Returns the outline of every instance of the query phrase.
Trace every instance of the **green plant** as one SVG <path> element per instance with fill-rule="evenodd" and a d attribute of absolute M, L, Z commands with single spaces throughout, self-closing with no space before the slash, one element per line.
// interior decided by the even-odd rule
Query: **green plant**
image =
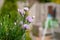
<path fill-rule="evenodd" d="M 22 28 L 22 24 L 19 22 L 23 21 L 23 25 L 28 23 L 26 19 L 25 19 L 28 15 L 26 9 L 25 12 L 24 18 L 20 13 L 21 12 L 18 12 L 17 8 L 18 10 L 17 4 L 17 0 L 3 0 L 5 1 L 1 9 L 0 18 L 0 40 L 22 40 L 22 37 L 25 32 L 25 29 Z"/>
<path fill-rule="evenodd" d="M 30 31 L 28 30 L 26 30 L 25 34 L 27 35 L 25 37 L 27 38 L 24 40 L 32 40 L 30 36 Z"/>
<path fill-rule="evenodd" d="M 0 27 L 0 40 L 21 40 L 22 35 L 24 34 L 24 30 L 22 30 L 21 25 L 19 23 L 21 19 L 21 17 L 18 13 L 17 8 L 17 2 L 16 4 L 17 0 L 3 0 L 5 1 L 1 9 L 0 18 L 0 24 L 1 22 Z"/>

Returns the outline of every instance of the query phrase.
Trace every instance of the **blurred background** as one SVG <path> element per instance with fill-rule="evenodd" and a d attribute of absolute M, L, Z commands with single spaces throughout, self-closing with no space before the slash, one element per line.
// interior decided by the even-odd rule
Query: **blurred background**
<path fill-rule="evenodd" d="M 60 28 L 60 0 L 27 0 L 24 2 L 23 2 L 19 0 L 18 2 L 17 0 L 17 4 L 19 9 L 23 9 L 25 6 L 29 7 L 29 12 L 28 12 L 30 16 L 34 18 L 32 23 L 30 25 L 31 27 L 30 32 L 29 32 L 32 39 L 33 40 L 42 40 L 43 34 L 45 27 L 44 28 L 42 27 L 46 25 L 42 25 L 44 24 L 45 21 L 46 23 L 46 19 L 49 18 L 48 15 L 49 14 L 53 15 L 52 16 L 52 18 L 54 18 L 58 20 L 58 24 L 57 22 L 58 26 L 58 28 L 55 24 L 56 27 L 52 29 L 54 29 L 54 32 L 51 32 L 51 28 L 47 28 L 47 33 L 45 35 L 45 39 L 43 40 L 51 40 L 55 39 L 56 40 L 60 40 L 60 30 L 59 32 Z M 0 0 L 0 8 L 1 8 L 4 2 L 4 0 Z M 56 11 L 53 11 L 54 10 Z M 48 24 L 47 23 L 47 25 L 48 25 Z M 52 36 L 53 35 L 55 36 Z"/>

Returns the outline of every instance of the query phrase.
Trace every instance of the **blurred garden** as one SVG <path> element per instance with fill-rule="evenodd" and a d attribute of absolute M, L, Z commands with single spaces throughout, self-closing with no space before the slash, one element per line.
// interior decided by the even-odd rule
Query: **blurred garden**
<path fill-rule="evenodd" d="M 60 39 L 57 37 L 60 37 L 60 31 L 58 31 L 60 27 L 59 28 L 60 21 L 60 17 L 59 19 L 60 13 L 60 0 L 0 0 L 0 40 L 55 40 L 53 39 L 58 40 Z M 59 34 L 59 36 L 55 35 L 58 34 Z M 47 34 L 48 38 L 46 36 Z"/>

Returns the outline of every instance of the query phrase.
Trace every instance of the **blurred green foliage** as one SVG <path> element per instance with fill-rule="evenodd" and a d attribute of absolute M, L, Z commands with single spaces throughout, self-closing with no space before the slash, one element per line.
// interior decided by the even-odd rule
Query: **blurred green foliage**
<path fill-rule="evenodd" d="M 32 40 L 30 36 L 30 31 L 28 30 L 24 33 L 26 34 L 25 39 L 26 40 Z"/>
<path fill-rule="evenodd" d="M 18 10 L 17 4 L 17 0 L 3 0 L 5 1 L 1 9 L 0 14 L 0 40 L 22 40 L 22 36 L 25 32 L 25 30 L 23 30 L 20 24 L 20 22 L 22 19 L 21 15 L 19 14 L 17 8 Z"/>

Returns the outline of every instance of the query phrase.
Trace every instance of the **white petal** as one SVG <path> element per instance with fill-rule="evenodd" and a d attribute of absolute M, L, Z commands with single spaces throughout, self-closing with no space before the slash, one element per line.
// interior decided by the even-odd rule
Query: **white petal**
<path fill-rule="evenodd" d="M 33 20 L 35 17 L 36 16 L 33 16 Z"/>
<path fill-rule="evenodd" d="M 27 7 L 25 7 L 24 10 L 28 11 L 30 9 Z"/>

